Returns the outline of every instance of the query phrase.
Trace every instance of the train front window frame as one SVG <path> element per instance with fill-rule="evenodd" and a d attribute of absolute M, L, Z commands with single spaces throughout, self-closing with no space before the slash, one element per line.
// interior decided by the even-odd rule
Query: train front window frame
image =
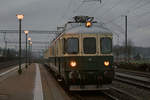
<path fill-rule="evenodd" d="M 83 39 L 83 48 L 84 54 L 96 54 L 96 38 L 94 37 L 87 37 Z"/>
<path fill-rule="evenodd" d="M 102 49 L 100 49 L 102 54 L 108 54 L 112 53 L 112 39 L 109 37 L 102 37 L 104 38 L 100 38 L 100 48 Z"/>
<path fill-rule="evenodd" d="M 69 54 L 78 54 L 79 52 L 79 40 L 80 39 L 76 38 L 72 37 L 74 38 L 69 38 L 65 40 L 65 52 Z"/>

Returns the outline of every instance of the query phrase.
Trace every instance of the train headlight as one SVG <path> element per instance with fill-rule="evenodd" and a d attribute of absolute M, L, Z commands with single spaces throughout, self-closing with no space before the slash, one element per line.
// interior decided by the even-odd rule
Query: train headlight
<path fill-rule="evenodd" d="M 77 66 L 77 62 L 75 61 L 70 61 L 70 66 L 72 67 L 76 67 Z"/>
<path fill-rule="evenodd" d="M 89 21 L 87 21 L 85 25 L 87 27 L 91 27 L 92 23 Z"/>
<path fill-rule="evenodd" d="M 104 61 L 104 65 L 107 66 L 111 65 L 110 64 L 110 62 L 108 61 Z"/>

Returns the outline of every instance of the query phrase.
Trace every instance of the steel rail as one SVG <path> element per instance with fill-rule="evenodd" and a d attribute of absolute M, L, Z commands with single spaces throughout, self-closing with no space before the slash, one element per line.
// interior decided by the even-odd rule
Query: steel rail
<path fill-rule="evenodd" d="M 128 74 L 133 75 L 144 77 L 150 78 L 150 73 L 143 72 L 137 71 L 128 70 L 122 69 L 117 69 L 116 72 Z"/>
<path fill-rule="evenodd" d="M 125 95 L 125 98 L 129 97 L 130 98 L 133 100 L 140 100 L 140 99 L 133 95 L 127 92 L 117 88 L 113 87 L 111 87 L 111 89 L 121 94 Z"/>
<path fill-rule="evenodd" d="M 115 80 L 118 81 L 129 84 L 132 84 L 130 85 L 141 87 L 145 89 L 150 90 L 150 85 L 147 84 L 146 86 L 145 82 L 141 83 L 142 82 L 137 82 L 136 80 L 136 82 L 131 79 L 130 81 L 128 77 L 128 79 L 116 77 Z M 149 82 L 149 84 L 150 84 L 150 83 Z"/>

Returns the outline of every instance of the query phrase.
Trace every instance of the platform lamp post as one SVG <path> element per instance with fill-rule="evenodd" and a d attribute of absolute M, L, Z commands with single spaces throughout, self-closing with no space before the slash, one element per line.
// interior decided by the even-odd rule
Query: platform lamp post
<path fill-rule="evenodd" d="M 24 16 L 23 14 L 18 14 L 16 15 L 19 21 L 19 66 L 18 73 L 21 74 L 22 73 L 21 64 L 21 21 L 23 20 Z"/>
<path fill-rule="evenodd" d="M 31 65 L 32 53 L 32 42 L 30 40 L 30 63 Z"/>
<path fill-rule="evenodd" d="M 24 32 L 26 36 L 26 67 L 25 65 L 26 69 L 28 67 L 27 64 L 27 36 L 29 32 L 30 31 L 26 30 Z"/>
<path fill-rule="evenodd" d="M 28 41 L 29 47 L 28 52 L 29 64 L 30 66 L 30 47 L 31 37 L 28 37 Z"/>

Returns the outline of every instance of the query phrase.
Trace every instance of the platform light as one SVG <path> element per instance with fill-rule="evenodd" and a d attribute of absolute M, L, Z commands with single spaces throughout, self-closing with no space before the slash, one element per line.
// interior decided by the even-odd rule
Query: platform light
<path fill-rule="evenodd" d="M 74 67 L 78 66 L 77 65 L 76 61 L 70 61 L 70 66 L 74 68 Z"/>
<path fill-rule="evenodd" d="M 28 41 L 31 41 L 31 37 L 28 37 Z"/>
<path fill-rule="evenodd" d="M 30 40 L 30 45 L 32 45 L 32 42 Z"/>
<path fill-rule="evenodd" d="M 29 32 L 30 31 L 26 30 L 23 32 L 27 35 Z"/>
<path fill-rule="evenodd" d="M 16 15 L 18 19 L 18 20 L 22 20 L 24 17 L 24 15 L 22 14 L 18 14 Z"/>
<path fill-rule="evenodd" d="M 91 27 L 92 25 L 93 24 L 89 21 L 87 21 L 85 25 L 87 27 Z"/>
<path fill-rule="evenodd" d="M 107 66 L 109 66 L 110 62 L 109 64 L 109 61 L 104 61 L 104 65 Z"/>

